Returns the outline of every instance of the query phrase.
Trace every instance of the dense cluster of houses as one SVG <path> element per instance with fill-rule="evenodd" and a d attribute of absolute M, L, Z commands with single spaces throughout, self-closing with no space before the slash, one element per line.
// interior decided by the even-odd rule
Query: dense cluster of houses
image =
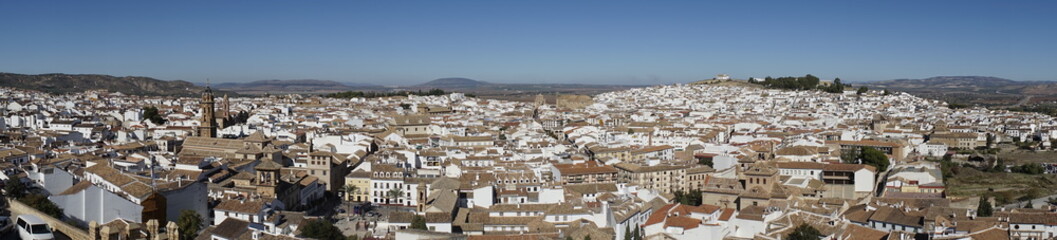
<path fill-rule="evenodd" d="M 923 159 L 987 145 L 988 139 L 1035 141 L 1044 149 L 1057 137 L 1057 122 L 1048 116 L 981 109 L 948 109 L 944 103 L 903 94 L 813 92 L 682 84 L 632 89 L 593 96 L 559 96 L 552 105 L 543 94 L 530 103 L 473 98 L 456 93 L 446 95 L 340 99 L 292 95 L 249 98 L 216 97 L 208 90 L 199 98 L 147 97 L 95 91 L 62 96 L 0 88 L 0 156 L 3 178 L 17 178 L 36 186 L 64 211 L 70 223 L 86 226 L 174 221 L 187 209 L 197 213 L 213 225 L 201 232 L 200 239 L 296 239 L 303 221 L 333 214 L 334 202 L 354 202 L 388 210 L 380 217 L 343 230 L 347 236 L 405 239 L 490 239 L 507 238 L 560 239 L 624 239 L 634 234 L 646 239 L 781 239 L 801 225 L 811 225 L 829 239 L 908 239 L 925 236 L 935 239 L 1036 239 L 1056 237 L 1057 212 L 1043 209 L 1000 209 L 991 217 L 976 216 L 979 197 L 948 197 L 940 166 Z M 880 167 L 846 156 L 868 147 L 883 152 L 890 164 Z M 157 108 L 163 123 L 144 117 L 146 106 Z M 426 229 L 414 227 L 423 218 Z"/>

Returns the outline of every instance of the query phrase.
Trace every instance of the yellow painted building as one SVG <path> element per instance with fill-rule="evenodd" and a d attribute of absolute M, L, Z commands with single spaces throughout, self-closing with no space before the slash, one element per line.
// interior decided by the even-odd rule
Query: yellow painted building
<path fill-rule="evenodd" d="M 371 191 L 371 175 L 369 172 L 362 170 L 357 170 L 346 175 L 345 180 L 345 186 L 354 186 L 356 190 L 351 194 L 345 194 L 345 200 L 348 201 L 362 202 L 363 201 L 369 201 L 369 194 Z"/>

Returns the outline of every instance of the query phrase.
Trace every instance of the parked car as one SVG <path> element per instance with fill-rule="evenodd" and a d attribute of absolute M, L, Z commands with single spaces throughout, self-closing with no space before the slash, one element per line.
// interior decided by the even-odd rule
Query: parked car
<path fill-rule="evenodd" d="M 10 217 L 6 216 L 0 216 L 0 233 L 6 233 L 12 229 L 14 225 L 11 220 Z"/>
<path fill-rule="evenodd" d="M 50 240 L 54 238 L 51 228 L 44 220 L 37 216 L 33 215 L 18 215 L 16 222 L 16 226 L 19 236 L 22 240 Z"/>

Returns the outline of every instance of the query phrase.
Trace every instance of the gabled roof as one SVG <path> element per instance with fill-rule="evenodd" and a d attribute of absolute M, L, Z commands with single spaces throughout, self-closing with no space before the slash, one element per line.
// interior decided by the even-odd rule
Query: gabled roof
<path fill-rule="evenodd" d="M 253 168 L 256 170 L 279 170 L 283 167 L 282 166 L 274 161 L 266 159 L 261 159 L 259 164 Z"/>
<path fill-rule="evenodd" d="M 258 130 L 245 138 L 244 141 L 249 142 L 258 143 L 262 143 L 271 141 L 271 139 L 264 135 L 263 132 Z"/>

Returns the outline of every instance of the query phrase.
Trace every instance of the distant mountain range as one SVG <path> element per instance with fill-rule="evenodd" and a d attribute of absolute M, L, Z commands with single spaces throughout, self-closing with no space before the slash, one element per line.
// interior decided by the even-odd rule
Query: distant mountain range
<path fill-rule="evenodd" d="M 922 97 L 944 100 L 953 103 L 988 106 L 1015 106 L 1034 103 L 1047 100 L 1052 101 L 1057 95 L 1057 82 L 1049 81 L 1016 81 L 997 77 L 977 76 L 939 76 L 922 79 L 901 79 L 869 82 L 861 84 L 873 89 L 884 89 L 905 92 Z"/>
<path fill-rule="evenodd" d="M 65 74 L 57 73 L 33 75 L 10 73 L 0 73 L 0 86 L 32 90 L 58 94 L 75 93 L 90 90 L 106 90 L 110 92 L 119 92 L 134 95 L 179 96 L 187 96 L 198 95 L 204 91 L 205 87 L 197 86 L 189 82 L 180 80 L 168 81 L 146 77 L 130 76 L 122 77 L 94 74 Z"/>
<path fill-rule="evenodd" d="M 1021 82 L 997 77 L 977 76 L 939 76 L 922 79 L 899 79 L 882 81 L 868 82 L 868 85 L 881 87 L 904 88 L 919 88 L 923 87 L 936 88 L 993 88 L 1018 87 L 1031 85 L 1043 84 L 1047 82 Z"/>
<path fill-rule="evenodd" d="M 411 86 L 411 87 L 420 88 L 461 89 L 473 89 L 477 88 L 486 87 L 494 84 L 482 81 L 475 80 L 466 78 L 440 78 L 427 82 Z"/>
<path fill-rule="evenodd" d="M 344 83 L 335 81 L 327 80 L 301 79 L 303 80 L 263 80 L 241 83 L 230 82 L 217 84 L 213 86 L 218 89 L 227 90 L 243 93 L 280 92 L 288 93 L 295 92 L 337 91 L 343 91 L 361 89 L 378 89 L 383 87 L 377 85 L 358 83 Z"/>
<path fill-rule="evenodd" d="M 495 83 L 464 78 L 441 78 L 415 85 L 407 86 L 402 88 L 415 90 L 440 89 L 448 91 L 452 91 L 474 93 L 490 95 L 513 95 L 536 94 L 542 93 L 549 94 L 555 93 L 570 94 L 593 94 L 610 91 L 622 90 L 637 87 L 642 87 L 648 85 L 614 85 L 592 84 L 564 84 L 542 83 L 535 84 L 529 83 Z"/>
<path fill-rule="evenodd" d="M 404 86 L 385 86 L 373 84 L 310 79 L 290 80 L 264 80 L 240 83 L 232 82 L 211 85 L 220 94 L 269 94 L 296 93 L 317 94 L 344 91 L 388 91 L 440 89 L 451 92 L 459 92 L 497 96 L 519 96 L 539 94 L 595 94 L 604 92 L 622 90 L 647 85 L 607 85 L 585 84 L 522 84 L 494 83 L 466 78 L 449 77 L 432 80 L 424 83 Z M 131 76 L 123 77 L 95 74 L 66 74 L 58 73 L 34 75 L 10 73 L 0 73 L 0 86 L 42 91 L 59 94 L 81 92 L 88 90 L 105 90 L 135 95 L 186 96 L 198 95 L 206 88 L 205 84 L 176 80 L 167 81 L 146 77 Z"/>

